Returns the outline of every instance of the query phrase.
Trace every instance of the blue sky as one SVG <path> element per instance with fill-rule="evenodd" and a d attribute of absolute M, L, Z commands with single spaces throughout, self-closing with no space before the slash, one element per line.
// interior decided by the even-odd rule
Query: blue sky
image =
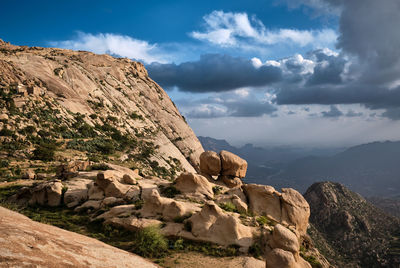
<path fill-rule="evenodd" d="M 400 4 L 395 0 L 380 1 L 368 0 L 322 0 L 186 1 L 17 1 L 3 0 L 0 11 L 0 38 L 17 45 L 40 46 L 51 46 L 104 53 L 120 57 L 126 57 L 144 62 L 152 78 L 164 87 L 197 134 L 226 139 L 236 145 L 251 142 L 260 145 L 342 146 L 377 140 L 400 139 L 400 93 L 400 34 L 397 30 L 400 25 Z"/>

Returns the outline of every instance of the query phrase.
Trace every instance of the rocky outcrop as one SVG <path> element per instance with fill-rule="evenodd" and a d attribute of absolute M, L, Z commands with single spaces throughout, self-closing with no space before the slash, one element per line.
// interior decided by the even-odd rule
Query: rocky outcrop
<path fill-rule="evenodd" d="M 63 186 L 61 182 L 59 181 L 53 181 L 49 182 L 46 182 L 38 185 L 31 189 L 31 197 L 28 204 L 32 205 L 39 204 L 37 205 L 45 206 L 45 205 L 53 207 L 55 206 L 59 206 L 61 203 L 62 190 Z"/>
<path fill-rule="evenodd" d="M 296 227 L 297 231 L 301 234 L 305 234 L 307 229 L 309 216 L 310 216 L 310 209 L 308 204 L 302 195 L 295 190 L 290 188 L 283 188 L 281 194 L 271 186 L 251 184 L 245 184 L 243 188 L 249 200 L 249 209 L 253 212 L 259 215 L 264 215 L 277 222 L 285 222 L 285 223 Z"/>
<path fill-rule="evenodd" d="M 272 238 L 267 242 L 271 250 L 267 252 L 266 259 L 266 268 L 278 268 L 282 267 L 303 268 L 311 268 L 311 265 L 302 258 L 299 254 L 300 249 L 300 245 L 299 241 L 297 237 L 293 232 L 278 223 L 274 228 L 272 234 Z"/>
<path fill-rule="evenodd" d="M 191 225 L 191 231 L 196 238 L 205 241 L 209 241 L 226 246 L 234 244 L 247 248 L 251 246 L 253 242 L 253 228 L 243 225 L 239 219 L 234 215 L 225 214 L 222 209 L 212 202 L 208 202 L 203 207 L 200 212 L 194 215 L 187 220 Z"/>
<path fill-rule="evenodd" d="M 22 215 L 0 207 L 0 267 L 75 267 L 79 268 L 88 267 L 131 267 L 156 268 L 158 266 L 136 255 L 116 248 L 103 243 L 95 239 L 71 232 L 52 226 L 33 221 Z"/>
<path fill-rule="evenodd" d="M 203 176 L 199 174 L 191 173 L 183 173 L 175 180 L 175 184 L 174 186 L 181 192 L 186 195 L 191 196 L 196 198 L 201 197 L 206 197 L 211 199 L 214 196 L 212 188 L 212 184 Z"/>

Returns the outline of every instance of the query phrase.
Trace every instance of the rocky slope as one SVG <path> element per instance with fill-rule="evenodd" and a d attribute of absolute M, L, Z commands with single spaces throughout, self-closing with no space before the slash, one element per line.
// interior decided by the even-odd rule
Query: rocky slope
<path fill-rule="evenodd" d="M 0 207 L 0 228 L 1 232 L 0 247 L 0 267 L 89 267 L 133 267 L 154 268 L 160 267 L 138 256 L 110 246 L 94 239 L 55 227 L 33 221 L 22 215 Z"/>
<path fill-rule="evenodd" d="M 31 159 L 64 161 L 68 159 L 90 158 L 95 161 L 104 160 L 122 162 L 127 166 L 135 164 L 144 173 L 150 175 L 171 176 L 183 171 L 193 172 L 198 166 L 198 159 L 203 149 L 196 137 L 164 90 L 151 80 L 142 64 L 125 58 L 114 58 L 108 55 L 98 55 L 88 52 L 48 48 L 14 46 L 0 40 L 0 136 L 1 142 L 0 151 L 4 158 L 1 167 L 7 166 L 7 172 L 3 170 L 3 176 L 14 177 L 30 167 L 14 161 Z M 43 168 L 49 173 L 49 169 Z"/>
<path fill-rule="evenodd" d="M 329 182 L 314 183 L 306 192 L 304 196 L 310 205 L 311 213 L 310 222 L 312 226 L 309 231 L 313 240 L 324 255 L 328 258 L 330 262 L 341 267 L 399 267 L 400 263 L 400 221 L 396 218 L 388 215 L 381 210 L 371 204 L 359 195 L 349 190 L 341 184 Z"/>
<path fill-rule="evenodd" d="M 194 134 L 165 92 L 149 78 L 145 69 L 140 63 L 104 55 L 58 49 L 14 46 L 0 41 L 0 203 L 21 212 L 36 220 L 52 224 L 90 236 L 150 258 L 162 257 L 172 250 L 176 253 L 191 248 L 201 248 L 201 252 L 212 251 L 219 256 L 234 256 L 239 258 L 234 263 L 245 263 L 252 267 L 291 267 L 295 268 L 328 267 L 329 263 L 315 249 L 306 233 L 310 214 L 309 206 L 301 194 L 289 187 L 278 191 L 270 186 L 243 183 L 242 179 L 246 177 L 248 162 L 229 151 L 205 152 Z M 11 263 L 19 263 L 27 248 L 9 247 L 14 253 L 6 260 Z M 58 241 L 50 237 L 39 237 L 34 232 L 30 237 L 51 240 L 50 247 Z M 0 241 L 10 240 L 6 233 L 0 231 Z M 9 221 L 1 221 L 0 228 L 9 228 Z M 15 233 L 23 233 L 26 225 L 15 228 Z M 73 257 L 61 251 L 71 263 Z M 16 238 L 17 244 L 24 242 Z"/>

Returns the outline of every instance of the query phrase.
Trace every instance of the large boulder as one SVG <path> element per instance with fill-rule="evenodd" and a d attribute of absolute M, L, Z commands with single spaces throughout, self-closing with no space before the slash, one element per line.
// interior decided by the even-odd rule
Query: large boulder
<path fill-rule="evenodd" d="M 200 171 L 205 174 L 212 176 L 217 176 L 220 174 L 221 170 L 221 161 L 220 157 L 216 152 L 210 151 L 204 151 L 200 156 Z"/>
<path fill-rule="evenodd" d="M 235 244 L 245 248 L 247 248 L 253 244 L 253 229 L 242 224 L 238 217 L 232 214 L 227 214 L 217 205 L 211 201 L 204 205 L 201 211 L 188 219 L 191 225 L 191 233 L 199 240 L 211 242 L 226 246 Z"/>
<path fill-rule="evenodd" d="M 223 149 L 220 153 L 221 165 L 221 175 L 228 175 L 241 178 L 245 177 L 247 169 L 247 161 L 232 153 L 224 150 Z"/>
<path fill-rule="evenodd" d="M 279 224 L 277 224 L 274 228 L 272 235 L 272 239 L 268 242 L 272 249 L 273 248 L 280 248 L 284 250 L 289 251 L 295 254 L 299 252 L 300 246 L 297 236 L 291 231 L 285 227 Z"/>
<path fill-rule="evenodd" d="M 212 188 L 212 184 L 203 176 L 198 174 L 185 172 L 187 173 L 182 173 L 175 181 L 175 187 L 184 194 L 185 194 L 197 197 L 204 197 L 204 196 L 211 199 L 214 195 Z"/>
<path fill-rule="evenodd" d="M 96 183 L 104 192 L 106 197 L 111 197 L 109 196 L 117 197 L 121 198 L 125 196 L 125 195 L 131 187 L 131 186 L 124 184 L 120 183 L 116 177 L 114 176 L 114 172 L 110 170 L 106 170 L 108 171 L 100 172 L 97 175 Z"/>
<path fill-rule="evenodd" d="M 67 190 L 64 195 L 64 203 L 69 208 L 78 206 L 81 202 L 82 203 L 88 199 L 88 194 L 89 188 L 93 185 L 93 181 L 89 179 L 73 179 L 75 180 L 71 180 L 65 181 L 65 183 Z"/>
<path fill-rule="evenodd" d="M 282 194 L 281 198 L 282 202 L 282 221 L 286 221 L 288 224 L 296 226 L 296 228 L 300 234 L 305 234 L 307 230 L 310 213 L 310 207 L 308 203 L 302 195 L 297 191 L 291 188 L 282 188 Z"/>
<path fill-rule="evenodd" d="M 30 170 L 28 170 L 22 175 L 22 179 L 32 180 L 35 179 L 36 175 L 34 171 L 29 169 Z"/>
<path fill-rule="evenodd" d="M 226 175 L 221 175 L 223 176 L 219 176 L 218 181 L 220 181 L 229 188 L 240 187 L 243 183 L 241 179 L 240 178 Z"/>
<path fill-rule="evenodd" d="M 67 179 L 75 177 L 78 175 L 78 171 L 82 171 L 86 170 L 89 166 L 89 161 L 75 160 L 77 161 L 72 161 L 68 163 L 58 166 L 56 172 L 57 177 L 61 179 Z"/>
<path fill-rule="evenodd" d="M 249 210 L 256 214 L 261 215 L 267 216 L 275 221 L 280 222 L 281 220 L 281 208 L 280 193 L 278 192 L 271 186 L 252 184 L 246 184 L 242 186 L 249 202 Z"/>
<path fill-rule="evenodd" d="M 279 248 L 276 248 L 269 252 L 266 256 L 266 268 L 298 268 L 296 261 L 292 253 Z"/>
<path fill-rule="evenodd" d="M 46 206 L 45 205 L 54 207 L 55 206 L 59 206 L 61 203 L 61 199 L 63 186 L 61 182 L 62 181 L 57 180 L 55 181 L 45 182 L 38 185 L 34 187 L 31 191 L 31 197 L 29 201 L 29 204 L 34 205 L 34 204 L 38 204 L 44 206 Z"/>

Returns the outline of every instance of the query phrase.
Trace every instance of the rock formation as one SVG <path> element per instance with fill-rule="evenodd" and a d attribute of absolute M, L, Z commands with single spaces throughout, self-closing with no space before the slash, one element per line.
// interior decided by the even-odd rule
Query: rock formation
<path fill-rule="evenodd" d="M 33 221 L 22 215 L 0 207 L 0 267 L 78 267 L 113 267 L 117 268 L 122 267 L 131 267 L 156 268 L 158 266 L 136 255 L 116 248 L 103 243 L 95 239 L 71 232 L 52 226 Z"/>

